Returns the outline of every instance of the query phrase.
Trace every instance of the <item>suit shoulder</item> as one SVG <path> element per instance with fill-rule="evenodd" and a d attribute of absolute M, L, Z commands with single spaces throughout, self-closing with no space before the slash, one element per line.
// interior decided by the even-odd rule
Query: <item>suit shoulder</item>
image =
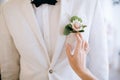
<path fill-rule="evenodd" d="M 13 8 L 15 8 L 18 2 L 17 0 L 9 0 L 5 2 L 2 2 L 0 5 L 1 9 L 3 9 L 3 11 L 6 10 L 13 10 Z"/>

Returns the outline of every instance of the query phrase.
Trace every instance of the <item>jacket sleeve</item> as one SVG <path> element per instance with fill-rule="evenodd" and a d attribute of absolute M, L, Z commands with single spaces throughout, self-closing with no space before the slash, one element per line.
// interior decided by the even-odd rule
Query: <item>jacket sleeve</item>
<path fill-rule="evenodd" d="M 8 31 L 6 23 L 4 18 L 4 14 L 2 12 L 2 7 L 0 7 L 0 60 L 1 72 L 1 76 L 2 80 L 19 80 L 19 54 L 15 46 L 11 36 L 10 35 L 9 31 Z"/>
<path fill-rule="evenodd" d="M 108 69 L 109 71 L 108 67 L 109 67 L 108 63 L 108 59 L 107 46 L 107 40 L 106 33 L 106 29 L 104 21 L 104 17 L 101 11 L 102 11 L 101 8 L 100 3 L 98 1 L 100 0 L 97 0 L 97 3 L 95 7 L 94 16 L 92 20 L 92 26 L 91 24 L 90 34 L 89 41 L 90 51 L 88 55 L 88 66 L 91 71 L 98 79 L 99 80 L 108 80 L 108 71 L 109 73 Z"/>

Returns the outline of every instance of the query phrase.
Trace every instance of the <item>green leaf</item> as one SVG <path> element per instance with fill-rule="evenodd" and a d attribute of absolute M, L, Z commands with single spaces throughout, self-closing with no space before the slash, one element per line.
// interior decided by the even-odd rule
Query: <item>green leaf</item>
<path fill-rule="evenodd" d="M 79 32 L 84 32 L 84 30 L 80 30 Z"/>
<path fill-rule="evenodd" d="M 84 28 L 88 27 L 86 26 L 88 25 L 82 25 L 82 30 L 84 30 Z"/>
<path fill-rule="evenodd" d="M 64 35 L 69 35 L 70 33 L 68 30 L 64 30 Z"/>
<path fill-rule="evenodd" d="M 84 28 L 88 26 L 86 25 L 81 26 Z"/>
<path fill-rule="evenodd" d="M 71 33 L 72 29 L 72 25 L 71 24 L 67 24 L 69 25 L 66 25 L 64 31 L 64 35 L 69 35 Z"/>
<path fill-rule="evenodd" d="M 77 19 L 78 21 L 82 22 L 82 19 L 77 16 L 72 16 L 74 17 L 71 17 L 70 21 L 72 22 Z"/>

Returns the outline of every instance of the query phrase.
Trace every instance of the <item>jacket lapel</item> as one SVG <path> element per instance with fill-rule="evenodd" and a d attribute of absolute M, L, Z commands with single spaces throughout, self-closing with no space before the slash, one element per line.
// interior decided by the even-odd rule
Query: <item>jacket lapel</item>
<path fill-rule="evenodd" d="M 66 35 L 65 37 L 63 33 L 65 25 L 69 23 L 69 20 L 71 16 L 72 6 L 71 7 L 72 3 L 73 0 L 61 0 L 61 10 L 60 13 L 61 11 L 60 16 L 59 26 L 57 32 L 58 37 L 57 35 L 57 40 L 55 44 L 56 44 L 54 54 L 52 60 L 51 66 L 54 66 L 60 55 L 63 51 L 65 47 L 65 45 Z"/>
<path fill-rule="evenodd" d="M 38 45 L 39 43 L 42 48 L 43 51 L 44 49 L 45 53 L 45 54 L 48 60 L 49 64 L 50 64 L 50 59 L 48 55 L 47 46 L 46 47 L 45 43 L 43 39 L 43 36 L 41 32 L 40 28 L 36 19 L 35 13 L 32 5 L 30 1 L 31 0 L 26 0 L 26 2 L 23 1 L 23 4 L 21 5 L 21 9 L 23 13 L 23 17 L 24 15 L 25 17 L 28 22 L 30 26 L 32 31 L 33 31 L 34 35 L 36 38 L 37 41 L 38 39 Z"/>
<path fill-rule="evenodd" d="M 25 31 L 25 29 L 27 29 L 26 32 L 27 30 L 31 31 L 26 34 L 29 36 L 27 37 L 31 37 L 34 38 L 35 43 L 39 45 L 38 46 L 37 48 L 40 48 L 41 51 L 42 49 L 47 59 L 44 59 L 48 62 L 47 65 L 51 64 L 50 63 L 50 61 L 46 47 L 45 42 L 44 42 L 42 34 L 36 19 L 34 12 L 34 10 L 31 3 L 30 4 L 30 0 L 19 0 L 17 1 L 12 2 L 14 3 L 10 2 L 13 4 L 9 4 L 7 8 L 6 6 L 5 12 L 6 10 L 5 15 L 7 22 L 7 24 L 12 26 L 14 28 L 10 28 L 9 26 L 10 31 L 14 32 L 13 29 L 17 29 L 19 32 L 18 32 L 17 36 L 18 34 L 21 35 L 23 34 L 20 34 L 20 32 L 21 29 Z M 14 12 L 9 12 L 11 8 L 12 9 L 13 9 Z M 11 15 L 9 15 L 12 14 L 12 18 Z M 19 27 L 20 30 L 18 30 Z M 23 33 L 24 36 L 26 33 L 25 34 Z M 10 13 L 8 14 L 6 13 Z M 30 44 L 32 44 L 31 42 Z M 32 51 L 31 49 L 30 51 Z M 31 34 L 28 34 L 29 33 Z"/>

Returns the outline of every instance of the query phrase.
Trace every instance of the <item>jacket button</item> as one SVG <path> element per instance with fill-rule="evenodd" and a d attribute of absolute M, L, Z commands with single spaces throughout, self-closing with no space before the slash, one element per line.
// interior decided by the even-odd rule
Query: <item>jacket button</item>
<path fill-rule="evenodd" d="M 49 73 L 52 74 L 53 72 L 52 68 L 51 70 L 50 68 Z"/>

